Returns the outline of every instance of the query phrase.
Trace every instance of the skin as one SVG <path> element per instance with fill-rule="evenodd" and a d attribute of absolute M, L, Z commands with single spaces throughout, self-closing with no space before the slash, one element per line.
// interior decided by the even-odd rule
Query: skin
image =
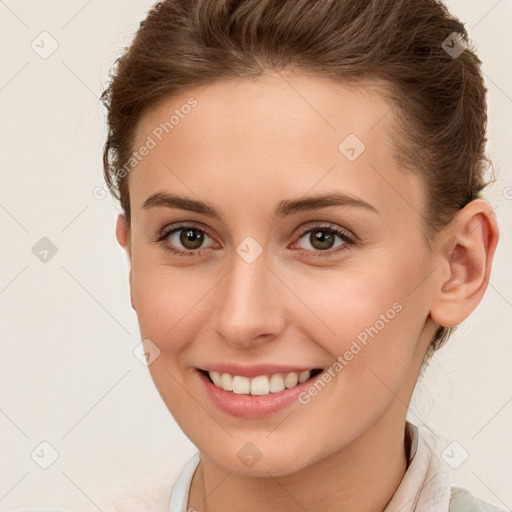
<path fill-rule="evenodd" d="M 131 225 L 120 214 L 116 230 L 117 240 L 129 255 L 131 300 L 138 317 L 142 339 L 150 339 L 162 352 L 149 368 L 160 395 L 180 427 L 201 452 L 201 463 L 193 478 L 188 506 L 208 512 L 242 509 L 246 512 L 291 510 L 376 512 L 385 508 L 407 470 L 404 431 L 406 413 L 425 353 L 438 325 L 456 326 L 476 308 L 486 289 L 499 232 L 490 204 L 478 199 L 466 206 L 443 232 L 429 254 L 422 232 L 425 213 L 425 189 L 420 175 L 398 167 L 392 156 L 394 113 L 375 87 L 345 85 L 290 72 L 267 74 L 255 80 L 229 80 L 198 87 L 154 106 L 139 121 L 134 149 L 142 146 L 154 129 L 192 96 L 199 104 L 141 160 L 129 176 Z M 396 302 L 403 307 L 308 405 L 297 403 L 279 413 L 255 420 L 233 417 L 217 409 L 205 393 L 195 368 L 214 362 L 295 364 L 312 368 L 329 368 L 365 328 L 373 325 Z M 273 212 L 279 202 L 335 191 L 346 193 L 370 203 L 378 212 L 356 206 L 333 206 L 277 218 Z M 166 238 L 184 252 L 200 252 L 196 257 L 178 256 L 154 240 L 163 230 L 179 222 L 192 222 L 207 235 L 198 250 L 180 243 L 179 232 Z M 142 208 L 147 197 L 156 192 L 168 192 L 213 205 L 223 216 L 222 221 L 200 213 L 165 207 Z M 310 237 L 325 224 L 346 230 L 360 241 L 348 246 L 337 234 L 329 255 Z M 351 132 L 365 142 L 366 150 L 352 163 L 337 148 Z M 262 247 L 262 253 L 250 264 L 235 249 L 249 235 Z M 249 441 L 263 454 L 254 467 L 245 467 L 236 454 Z"/>

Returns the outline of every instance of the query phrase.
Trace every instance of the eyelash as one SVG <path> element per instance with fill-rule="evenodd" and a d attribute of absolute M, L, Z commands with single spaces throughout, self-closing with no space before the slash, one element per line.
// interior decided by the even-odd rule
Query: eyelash
<path fill-rule="evenodd" d="M 314 231 L 322 231 L 337 235 L 345 243 L 333 249 L 321 250 L 317 250 L 301 249 L 301 252 L 309 253 L 314 257 L 327 257 L 346 250 L 351 246 L 356 245 L 358 241 L 356 237 L 343 230 L 331 225 L 318 225 L 314 226 L 310 226 L 299 234 L 297 241 L 304 237 L 304 235 Z M 178 249 L 168 243 L 167 238 L 172 234 L 189 229 L 195 230 L 207 235 L 213 240 L 213 237 L 205 230 L 193 224 L 181 224 L 172 227 L 157 235 L 154 241 L 163 245 L 165 249 L 174 254 L 185 257 L 200 257 L 202 253 L 201 249 L 195 250 L 184 250 Z"/>

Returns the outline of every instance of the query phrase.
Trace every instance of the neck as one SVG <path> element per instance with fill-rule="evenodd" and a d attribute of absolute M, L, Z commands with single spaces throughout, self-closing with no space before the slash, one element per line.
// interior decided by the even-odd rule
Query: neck
<path fill-rule="evenodd" d="M 275 512 L 284 510 L 316 512 L 347 511 L 370 512 L 383 511 L 398 487 L 406 470 L 408 455 L 404 441 L 405 416 L 402 404 L 396 399 L 386 414 L 349 445 L 323 459 L 288 475 L 277 477 L 250 478 L 236 475 L 218 466 L 210 459 L 202 454 L 201 461 L 192 481 L 187 510 L 195 510 L 199 512 L 218 512 L 241 509 L 245 512 Z"/>

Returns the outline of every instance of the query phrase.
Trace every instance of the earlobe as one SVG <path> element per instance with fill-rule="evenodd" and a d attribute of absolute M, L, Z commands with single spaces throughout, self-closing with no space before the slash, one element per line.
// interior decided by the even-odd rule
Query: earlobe
<path fill-rule="evenodd" d="M 129 236 L 130 228 L 126 219 L 123 214 L 119 214 L 117 218 L 116 227 L 116 238 L 120 246 L 127 250 L 128 254 L 130 254 L 129 240 Z"/>
<path fill-rule="evenodd" d="M 130 227 L 127 221 L 125 216 L 123 214 L 119 214 L 117 219 L 116 228 L 116 238 L 120 246 L 126 250 L 129 259 L 131 264 L 131 246 Z M 134 302 L 132 286 L 132 269 L 130 263 L 129 278 L 130 298 L 131 304 L 133 309 L 136 310 Z"/>
<path fill-rule="evenodd" d="M 431 309 L 431 317 L 439 325 L 445 327 L 454 327 L 467 318 L 480 302 L 486 290 L 490 276 L 492 262 L 499 236 L 498 227 L 494 213 L 488 202 L 478 199 L 471 202 L 457 214 L 450 226 L 449 230 L 444 238 L 444 249 L 440 255 L 439 276 Z"/>

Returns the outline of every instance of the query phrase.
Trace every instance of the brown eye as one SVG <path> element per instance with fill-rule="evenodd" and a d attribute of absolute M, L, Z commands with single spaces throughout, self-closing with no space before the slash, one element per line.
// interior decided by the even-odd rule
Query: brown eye
<path fill-rule="evenodd" d="M 310 232 L 309 241 L 314 248 L 321 250 L 326 250 L 332 248 L 335 242 L 335 236 L 333 233 L 323 229 L 321 230 L 317 229 Z"/>
<path fill-rule="evenodd" d="M 201 246 L 204 240 L 204 233 L 197 229 L 192 229 L 183 229 L 179 230 L 181 233 L 179 237 L 180 242 L 185 249 L 191 249 L 189 250 L 197 249 Z"/>
<path fill-rule="evenodd" d="M 356 237 L 350 232 L 332 225 L 322 226 L 324 225 L 317 225 L 303 231 L 299 239 L 292 247 L 302 249 L 308 256 L 317 257 L 328 257 L 341 252 L 351 247 L 356 245 Z"/>
<path fill-rule="evenodd" d="M 335 247 L 336 241 L 337 237 L 341 241 L 336 247 L 346 245 L 346 243 L 350 241 L 345 234 L 331 228 L 318 227 L 318 228 L 309 230 L 302 235 L 300 239 L 305 239 L 306 245 L 306 249 L 316 252 L 326 251 Z"/>
<path fill-rule="evenodd" d="M 175 254 L 186 256 L 199 256 L 204 252 L 203 249 L 212 248 L 218 248 L 218 244 L 203 230 L 193 225 L 182 225 L 169 228 L 155 240 L 162 244 L 166 249 Z M 204 244 L 208 239 L 211 242 L 209 246 Z"/>

